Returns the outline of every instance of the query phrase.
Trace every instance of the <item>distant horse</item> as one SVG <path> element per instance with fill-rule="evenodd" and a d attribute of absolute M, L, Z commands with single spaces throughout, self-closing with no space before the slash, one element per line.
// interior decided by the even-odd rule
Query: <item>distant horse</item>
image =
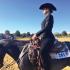
<path fill-rule="evenodd" d="M 58 58 L 54 58 L 54 60 L 51 56 L 50 63 L 50 70 L 62 70 L 64 67 L 69 66 L 70 66 L 70 57 L 57 59 Z M 28 56 L 28 51 L 23 57 L 24 52 L 23 49 L 20 55 L 21 57 L 20 56 L 19 66 L 20 70 L 35 70 L 35 66 L 31 63 Z M 70 54 L 70 42 L 62 42 L 68 46 L 69 52 Z M 57 51 L 57 53 L 60 53 L 62 49 L 63 50 L 65 47 L 66 46 L 62 47 L 62 48 L 58 50 L 57 49 L 53 52 Z M 60 54 L 61 57 L 65 55 L 61 54 Z M 26 46 L 27 48 L 27 45 Z M 66 49 L 65 48 L 65 50 L 66 50 Z M 46 53 L 46 52 L 45 51 L 45 53 Z"/>
<path fill-rule="evenodd" d="M 23 49 L 23 46 L 27 43 L 29 42 L 25 41 L 21 41 L 13 40 L 14 41 L 7 40 L 3 40 L 5 41 L 0 41 L 0 69 L 3 65 L 3 62 L 5 54 L 7 53 L 8 54 L 17 62 L 19 55 L 20 54 L 22 49 Z"/>

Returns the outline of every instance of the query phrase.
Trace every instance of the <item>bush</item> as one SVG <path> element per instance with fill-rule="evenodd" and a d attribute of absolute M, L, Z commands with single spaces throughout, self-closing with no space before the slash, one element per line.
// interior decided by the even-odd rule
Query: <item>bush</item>
<path fill-rule="evenodd" d="M 15 33 L 15 36 L 20 36 L 21 34 L 19 33 L 21 32 L 17 30 Z"/>
<path fill-rule="evenodd" d="M 67 32 L 65 31 L 63 31 L 62 34 L 62 36 L 67 36 Z"/>

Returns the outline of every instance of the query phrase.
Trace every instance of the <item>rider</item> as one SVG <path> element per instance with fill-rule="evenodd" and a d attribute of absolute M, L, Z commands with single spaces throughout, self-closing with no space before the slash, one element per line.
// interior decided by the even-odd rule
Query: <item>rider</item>
<path fill-rule="evenodd" d="M 50 50 L 52 47 L 55 39 L 53 34 L 52 31 L 53 26 L 54 22 L 54 19 L 52 14 L 54 10 L 55 12 L 56 10 L 56 8 L 53 4 L 49 3 L 44 3 L 46 4 L 42 4 L 39 9 L 42 10 L 44 15 L 45 15 L 45 19 L 43 21 L 41 25 L 41 30 L 35 34 L 34 34 L 32 38 L 34 41 L 37 37 L 41 36 L 41 52 L 44 65 L 45 70 L 50 70 L 50 66 L 49 68 L 50 64 L 50 58 L 49 54 Z"/>

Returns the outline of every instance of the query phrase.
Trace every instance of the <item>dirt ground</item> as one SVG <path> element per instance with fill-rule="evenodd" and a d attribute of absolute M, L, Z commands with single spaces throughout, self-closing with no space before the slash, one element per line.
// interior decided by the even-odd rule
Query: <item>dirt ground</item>
<path fill-rule="evenodd" d="M 11 67 L 5 68 L 4 67 L 0 70 L 19 70 L 17 63 L 15 62 L 12 57 L 10 57 L 7 53 L 4 59 L 4 64 L 5 66 L 9 64 L 13 61 L 14 61 L 14 64 L 14 65 L 9 66 Z"/>
<path fill-rule="evenodd" d="M 6 64 L 10 64 L 13 60 L 12 57 L 10 57 L 7 53 L 4 59 L 4 63 Z M 8 68 L 4 68 L 1 70 L 19 70 L 17 63 L 15 62 L 16 63 Z M 70 67 L 68 66 L 63 69 L 61 70 L 70 70 Z"/>

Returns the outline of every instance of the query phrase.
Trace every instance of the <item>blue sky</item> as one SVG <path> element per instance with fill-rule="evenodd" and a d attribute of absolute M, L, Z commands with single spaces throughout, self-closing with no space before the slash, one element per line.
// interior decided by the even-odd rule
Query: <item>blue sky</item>
<path fill-rule="evenodd" d="M 44 18 L 44 17 L 41 10 L 39 10 L 39 6 L 44 3 L 48 2 L 52 3 L 57 7 L 57 11 L 53 13 L 54 17 L 54 22 L 53 33 L 55 32 L 59 32 L 59 33 L 63 31 L 63 30 L 67 30 L 65 31 L 70 32 L 70 0 L 0 0 L 0 33 L 5 31 L 6 30 L 10 30 L 11 33 L 13 33 L 17 30 L 18 30 L 22 33 L 27 32 L 35 33 L 40 30 L 40 25 Z"/>

